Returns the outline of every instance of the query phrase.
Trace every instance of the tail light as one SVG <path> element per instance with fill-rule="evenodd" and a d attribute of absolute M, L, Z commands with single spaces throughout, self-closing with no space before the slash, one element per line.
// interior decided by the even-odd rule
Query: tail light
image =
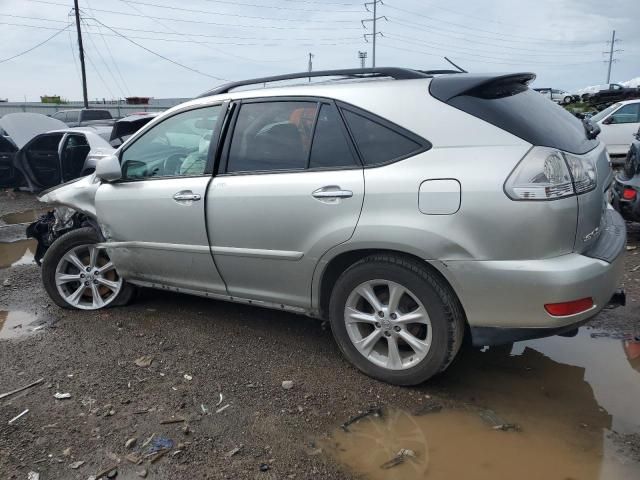
<path fill-rule="evenodd" d="M 635 190 L 631 188 L 625 188 L 623 191 L 622 198 L 626 200 L 632 200 L 635 198 L 637 194 Z"/>
<path fill-rule="evenodd" d="M 555 149 L 544 147 L 534 147 L 529 152 L 520 162 L 508 178 L 505 184 L 505 191 L 512 200 L 553 200 L 587 192 L 594 189 L 597 183 L 596 168 L 592 160 L 586 157 L 579 157 Z"/>

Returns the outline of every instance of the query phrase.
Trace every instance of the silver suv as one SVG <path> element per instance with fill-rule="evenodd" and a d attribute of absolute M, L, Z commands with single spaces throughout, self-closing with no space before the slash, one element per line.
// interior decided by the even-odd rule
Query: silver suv
<path fill-rule="evenodd" d="M 221 87 L 158 116 L 109 157 L 99 161 L 95 174 L 45 193 L 40 199 L 58 208 L 28 229 L 39 240 L 44 288 L 61 307 L 92 310 L 127 303 L 138 286 L 199 295 L 329 319 L 336 340 L 345 356 L 365 374 L 397 385 L 416 385 L 448 367 L 465 338 L 476 345 L 492 345 L 571 331 L 597 313 L 611 300 L 621 275 L 626 236 L 624 223 L 605 198 L 613 177 L 606 151 L 595 138 L 597 132 L 528 87 L 532 74 L 501 75 L 441 74 L 395 68 L 313 72 L 312 77 L 331 77 L 331 81 L 307 83 L 308 73 L 250 80 Z M 305 85 L 262 88 L 275 82 L 302 78 Z"/>

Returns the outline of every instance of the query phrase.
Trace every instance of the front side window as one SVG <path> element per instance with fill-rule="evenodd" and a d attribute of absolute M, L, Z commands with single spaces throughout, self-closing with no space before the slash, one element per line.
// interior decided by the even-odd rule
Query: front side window
<path fill-rule="evenodd" d="M 292 101 L 278 101 L 241 104 L 229 149 L 227 164 L 227 172 L 241 172 L 306 169 L 314 123 L 318 106 L 316 102 Z"/>
<path fill-rule="evenodd" d="M 625 105 L 618 110 L 611 116 L 613 124 L 632 123 L 639 123 L 640 103 L 634 103 Z"/>
<path fill-rule="evenodd" d="M 121 163 L 123 171 L 123 178 L 131 180 L 161 177 L 188 176 L 196 176 L 203 175 L 208 164 L 210 145 L 219 116 L 223 114 L 221 105 L 212 106 L 179 113 L 166 119 L 149 130 L 125 150 L 121 157 Z"/>
<path fill-rule="evenodd" d="M 423 147 L 421 144 L 411 139 L 399 132 L 373 120 L 357 113 L 347 110 L 343 110 L 344 117 L 347 123 L 362 158 L 366 165 L 372 165 L 386 163 L 419 152 Z"/>

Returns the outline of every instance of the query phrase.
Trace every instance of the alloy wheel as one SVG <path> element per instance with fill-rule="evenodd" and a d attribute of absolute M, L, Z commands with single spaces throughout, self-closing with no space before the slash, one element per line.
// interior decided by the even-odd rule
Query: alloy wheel
<path fill-rule="evenodd" d="M 404 370 L 416 365 L 426 357 L 431 347 L 432 335 L 431 321 L 425 307 L 409 289 L 395 282 L 386 280 L 371 280 L 358 285 L 348 296 L 344 311 L 344 319 L 350 340 L 361 355 L 374 364 L 390 370 Z"/>
<path fill-rule="evenodd" d="M 104 249 L 100 249 L 93 245 L 80 245 L 67 252 L 59 261 L 55 273 L 55 279 L 57 290 L 65 301 L 70 305 L 78 309 L 93 310 L 105 307 L 115 300 L 122 288 L 124 282 L 117 273 L 113 264 Z"/>

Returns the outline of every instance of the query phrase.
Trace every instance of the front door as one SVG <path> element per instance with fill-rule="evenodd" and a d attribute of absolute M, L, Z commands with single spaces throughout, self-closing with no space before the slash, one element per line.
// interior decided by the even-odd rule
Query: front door
<path fill-rule="evenodd" d="M 640 102 L 624 105 L 609 116 L 605 121 L 611 123 L 601 124 L 601 133 L 598 137 L 606 144 L 609 154 L 614 155 L 626 155 L 637 131 L 640 125 Z"/>
<path fill-rule="evenodd" d="M 310 306 L 312 275 L 319 259 L 326 251 L 350 238 L 356 226 L 364 199 L 363 170 L 346 135 L 345 128 L 335 105 L 330 101 L 308 99 L 243 101 L 236 111 L 233 131 L 225 143 L 221 173 L 214 178 L 207 197 L 207 219 L 214 258 L 232 296 L 306 308 Z"/>
<path fill-rule="evenodd" d="M 212 157 L 226 105 L 215 105 L 181 111 L 155 125 L 123 149 L 120 155 L 123 177 L 121 181 L 100 185 L 96 195 L 96 212 L 109 246 L 108 251 L 120 274 L 127 279 L 158 286 L 203 292 L 225 293 L 225 286 L 215 266 L 210 252 L 205 221 L 205 196 L 211 179 Z"/>

